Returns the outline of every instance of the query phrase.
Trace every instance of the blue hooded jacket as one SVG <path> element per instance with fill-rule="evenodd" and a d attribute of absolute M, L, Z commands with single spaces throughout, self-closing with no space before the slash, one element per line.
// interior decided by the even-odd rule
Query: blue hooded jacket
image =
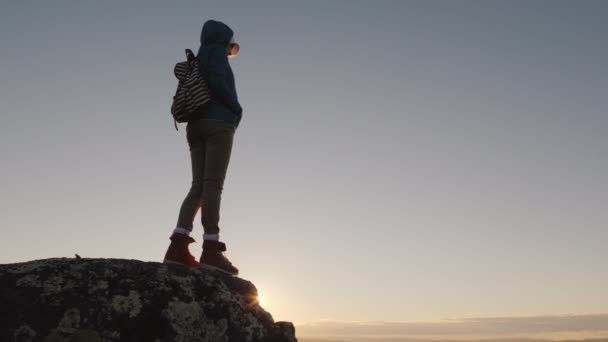
<path fill-rule="evenodd" d="M 209 20 L 204 23 L 200 38 L 201 45 L 198 51 L 197 57 L 204 76 L 207 81 L 212 96 L 206 112 L 202 115 L 201 119 L 218 120 L 228 122 L 237 128 L 242 116 L 242 108 L 238 100 L 235 84 L 234 76 L 228 60 L 226 49 L 230 40 L 234 33 L 227 25 L 221 22 L 213 20 Z"/>

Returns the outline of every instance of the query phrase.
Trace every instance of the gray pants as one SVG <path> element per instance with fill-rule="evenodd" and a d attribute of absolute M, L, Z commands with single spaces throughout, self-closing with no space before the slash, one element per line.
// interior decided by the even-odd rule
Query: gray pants
<path fill-rule="evenodd" d="M 192 185 L 186 197 L 182 203 L 176 227 L 184 228 L 192 231 L 194 218 L 200 207 L 201 209 L 201 218 L 205 234 L 219 234 L 219 229 L 221 193 L 231 154 L 233 139 L 236 128 L 231 124 L 221 121 L 201 119 L 187 123 L 187 139 L 190 151 L 192 170 Z"/>

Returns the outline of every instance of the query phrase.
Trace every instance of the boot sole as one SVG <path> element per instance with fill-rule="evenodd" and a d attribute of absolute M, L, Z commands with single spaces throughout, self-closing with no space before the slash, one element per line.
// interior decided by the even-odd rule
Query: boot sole
<path fill-rule="evenodd" d="M 202 263 L 198 265 L 201 268 L 213 271 L 219 271 L 226 274 L 234 276 L 236 276 L 238 275 L 238 271 L 235 273 L 231 273 L 221 268 L 214 266 L 206 264 L 202 264 Z"/>
<path fill-rule="evenodd" d="M 198 268 L 196 266 L 192 266 L 182 263 L 167 259 L 164 259 L 163 261 L 163 265 L 164 264 L 181 265 L 182 266 L 194 268 Z"/>

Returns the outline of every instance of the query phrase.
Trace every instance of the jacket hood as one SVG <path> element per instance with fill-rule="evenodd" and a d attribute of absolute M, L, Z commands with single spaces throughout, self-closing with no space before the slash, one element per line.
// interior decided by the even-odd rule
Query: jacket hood
<path fill-rule="evenodd" d="M 204 23 L 201 34 L 200 39 L 201 45 L 208 45 L 217 44 L 225 46 L 229 43 L 234 34 L 233 30 L 225 24 L 219 21 L 209 20 Z"/>

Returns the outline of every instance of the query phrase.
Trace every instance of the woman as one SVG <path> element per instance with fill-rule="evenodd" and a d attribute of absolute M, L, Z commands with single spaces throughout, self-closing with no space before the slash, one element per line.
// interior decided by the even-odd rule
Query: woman
<path fill-rule="evenodd" d="M 221 195 L 232 149 L 233 138 L 242 116 L 242 109 L 237 97 L 233 72 L 227 59 L 236 55 L 241 47 L 234 41 L 234 32 L 224 23 L 209 19 L 203 26 L 200 40 L 201 44 L 197 56 L 200 65 L 211 92 L 212 98 L 205 113 L 187 123 L 187 139 L 190 151 L 192 170 L 192 185 L 181 206 L 176 227 L 170 238 L 171 242 L 164 259 L 164 263 L 175 263 L 195 267 L 202 267 L 221 271 L 229 274 L 238 275 L 238 269 L 222 254 L 226 249 L 225 243 L 219 241 L 219 227 Z M 188 245 L 196 240 L 189 236 L 192 231 L 194 218 L 200 207 L 203 229 L 203 251 L 199 263 L 189 252 Z"/>

